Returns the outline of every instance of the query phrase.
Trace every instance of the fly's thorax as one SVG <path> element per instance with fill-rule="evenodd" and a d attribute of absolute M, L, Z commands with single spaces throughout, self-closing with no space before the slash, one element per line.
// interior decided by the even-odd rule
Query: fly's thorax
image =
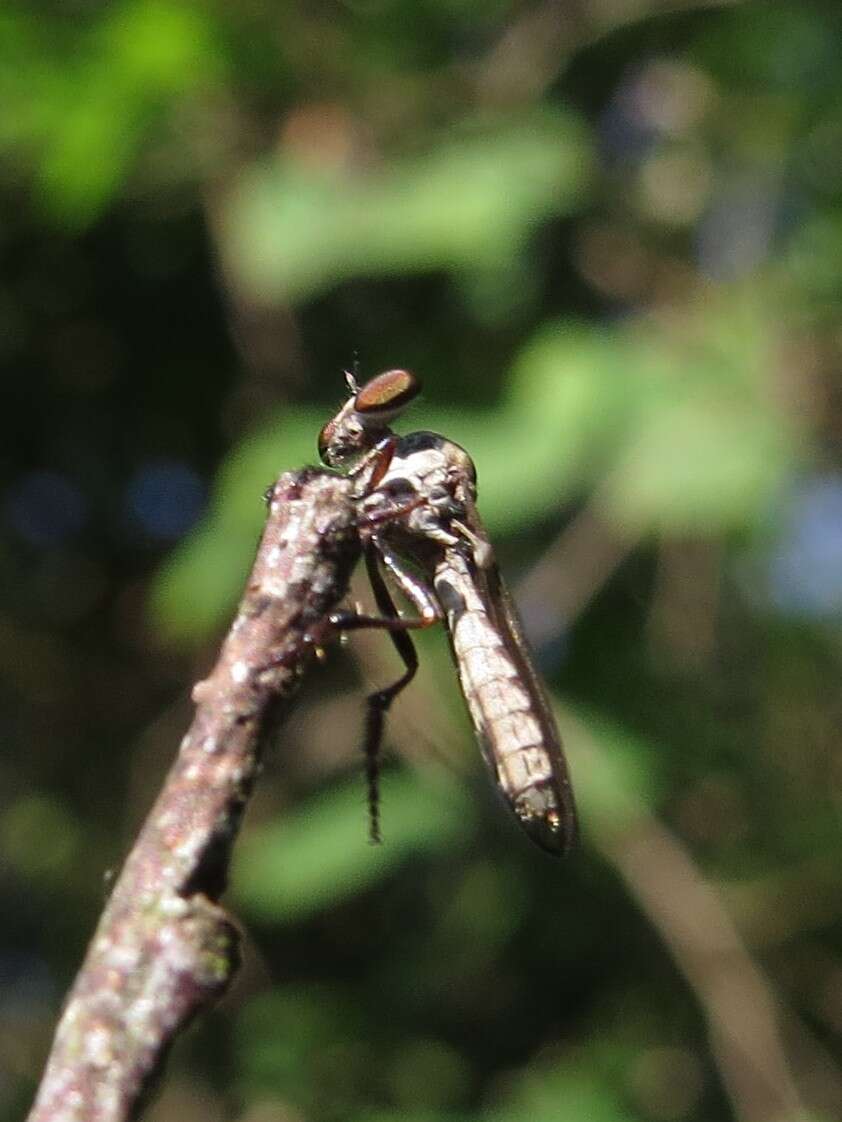
<path fill-rule="evenodd" d="M 462 448 L 434 433 L 418 432 L 399 439 L 396 444 L 387 471 L 376 487 L 364 500 L 363 509 L 365 513 L 404 508 L 404 513 L 397 516 L 387 531 L 392 541 L 407 534 L 417 545 L 434 543 L 438 548 L 457 545 L 460 539 L 453 524 L 467 516 L 466 501 L 472 499 L 475 492 L 473 463 Z"/>
<path fill-rule="evenodd" d="M 380 486 L 396 488 L 419 495 L 423 495 L 434 505 L 443 505 L 449 500 L 459 502 L 467 494 L 471 499 L 476 495 L 476 471 L 472 461 L 465 450 L 435 433 L 421 431 L 399 438 L 387 471 Z"/>
<path fill-rule="evenodd" d="M 410 557 L 432 574 L 439 561 L 444 548 L 459 547 L 460 540 L 450 527 L 452 522 L 462 509 L 446 491 L 422 496 L 403 478 L 394 478 L 385 486 L 381 485 L 362 499 L 360 506 L 362 525 L 368 523 L 405 556 Z"/>

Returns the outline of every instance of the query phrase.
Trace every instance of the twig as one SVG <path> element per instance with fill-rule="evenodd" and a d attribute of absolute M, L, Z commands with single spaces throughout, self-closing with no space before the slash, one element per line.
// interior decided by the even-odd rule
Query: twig
<path fill-rule="evenodd" d="M 699 673 L 708 668 L 716 652 L 718 615 L 720 606 L 722 569 L 722 543 L 712 536 L 707 539 L 663 539 L 658 544 L 658 564 L 647 628 L 650 639 L 674 669 Z"/>
<path fill-rule="evenodd" d="M 29 1122 L 117 1122 L 134 1117 L 173 1038 L 198 1011 L 222 994 L 238 963 L 238 932 L 229 916 L 215 902 L 225 888 L 230 853 L 257 770 L 266 730 L 298 683 L 312 651 L 310 631 L 343 596 L 359 547 L 349 481 L 315 469 L 282 475 L 273 490 L 268 521 L 240 608 L 211 675 L 194 687 L 195 718 L 161 792 L 116 883 L 67 1002 Z"/>
<path fill-rule="evenodd" d="M 628 24 L 698 9 L 734 7 L 745 0 L 541 0 L 537 3 L 516 8 L 517 14 L 505 28 L 488 53 L 473 67 L 475 88 L 480 100 L 493 104 L 536 101 L 544 95 L 577 51 Z"/>
<path fill-rule="evenodd" d="M 604 587 L 615 572 L 639 544 L 641 534 L 619 526 L 611 516 L 611 503 L 617 476 L 613 472 L 603 480 L 586 505 L 560 533 L 516 586 L 516 597 L 532 643 L 538 648 L 572 625 Z"/>
<path fill-rule="evenodd" d="M 680 841 L 627 790 L 613 798 L 609 815 L 591 815 L 593 844 L 616 868 L 644 913 L 648 915 L 698 999 L 707 1021 L 713 1053 L 736 1118 L 743 1122 L 806 1118 L 808 1113 L 796 1085 L 778 1023 L 782 1010 L 766 977 L 743 943 L 715 888 L 706 880 Z M 586 728 L 568 712 L 564 727 L 575 732 L 578 759 L 597 775 L 604 761 L 599 747 Z"/>

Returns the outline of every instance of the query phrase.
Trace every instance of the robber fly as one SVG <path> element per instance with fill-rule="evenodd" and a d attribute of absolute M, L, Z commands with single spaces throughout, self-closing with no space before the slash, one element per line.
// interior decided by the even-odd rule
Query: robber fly
<path fill-rule="evenodd" d="M 493 551 L 476 510 L 476 470 L 466 450 L 432 431 L 398 436 L 388 426 L 418 394 L 421 383 L 408 371 L 390 370 L 359 386 L 353 375 L 346 373 L 350 399 L 320 432 L 318 448 L 323 462 L 354 479 L 364 555 L 380 616 L 351 612 L 337 613 L 330 619 L 335 629 L 382 628 L 388 631 L 406 669 L 393 685 L 368 696 L 366 750 L 372 837 L 378 840 L 378 757 L 386 710 L 417 671 L 418 659 L 408 631 L 444 621 L 465 700 L 484 756 L 502 794 L 530 838 L 553 854 L 567 851 L 576 834 L 575 807 L 559 735 L 510 598 L 496 566 Z M 383 570 L 417 610 L 417 618 L 400 617 L 382 575 Z"/>

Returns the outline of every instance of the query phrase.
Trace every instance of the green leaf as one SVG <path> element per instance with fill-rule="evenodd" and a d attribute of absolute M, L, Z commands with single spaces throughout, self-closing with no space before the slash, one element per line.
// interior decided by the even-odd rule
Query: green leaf
<path fill-rule="evenodd" d="M 629 334 L 625 346 L 631 397 L 627 432 L 617 447 L 608 505 L 615 522 L 634 531 L 705 536 L 757 525 L 798 465 L 800 430 L 798 415 L 788 408 L 777 381 L 778 311 L 773 291 L 767 300 L 735 289 L 726 291 L 673 331 L 646 328 Z"/>
<path fill-rule="evenodd" d="M 304 466 L 315 458 L 315 435 L 323 422 L 315 412 L 288 407 L 281 418 L 274 418 L 234 449 L 218 473 L 208 514 L 160 570 L 149 605 L 156 627 L 168 642 L 192 643 L 223 624 L 243 586 L 267 512 L 262 497 L 267 487 L 285 470 Z"/>
<path fill-rule="evenodd" d="M 346 170 L 314 169 L 287 157 L 250 171 L 230 201 L 225 226 L 229 261 L 245 290 L 256 300 L 303 300 L 347 279 L 447 268 L 474 272 L 478 267 L 506 269 L 538 222 L 570 209 L 581 194 L 588 158 L 582 128 L 568 115 L 545 112 L 489 129 L 476 125 L 447 136 L 423 156 L 392 162 L 387 169 L 354 176 Z"/>
<path fill-rule="evenodd" d="M 592 1074 L 574 1068 L 546 1066 L 524 1070 L 511 1096 L 511 1104 L 484 1114 L 485 1122 L 513 1122 L 528 1118 L 533 1122 L 634 1122 L 642 1116 L 631 1112 L 621 1103 L 618 1095 L 596 1072 Z"/>
<path fill-rule="evenodd" d="M 173 102 L 200 87 L 218 82 L 224 68 L 215 33 L 206 16 L 190 6 L 158 0 L 135 0 L 111 6 L 92 34 L 78 43 L 76 55 L 57 72 L 48 75 L 30 95 L 42 104 L 42 149 L 36 179 L 41 206 L 55 219 L 72 228 L 82 228 L 94 221 L 121 187 L 147 137 L 151 125 L 169 111 Z"/>
<path fill-rule="evenodd" d="M 414 773 L 385 774 L 381 783 L 384 843 L 373 847 L 368 840 L 364 785 L 360 779 L 310 800 L 307 806 L 286 817 L 282 822 L 258 828 L 244 838 L 236 853 L 232 883 L 235 899 L 253 915 L 279 922 L 292 922 L 339 900 L 352 896 L 389 875 L 412 853 L 451 850 L 471 825 L 471 804 L 455 789 L 425 781 Z"/>
<path fill-rule="evenodd" d="M 660 783 L 659 764 L 665 757 L 664 748 L 633 734 L 626 728 L 599 712 L 566 706 L 558 711 L 558 725 L 564 730 L 566 751 L 570 758 L 580 822 L 585 833 L 596 824 L 599 832 L 620 832 L 629 827 L 642 811 L 652 811 L 656 806 Z"/>

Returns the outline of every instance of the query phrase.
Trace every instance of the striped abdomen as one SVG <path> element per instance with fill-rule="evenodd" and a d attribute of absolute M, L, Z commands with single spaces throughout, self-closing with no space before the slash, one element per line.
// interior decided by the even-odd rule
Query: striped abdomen
<path fill-rule="evenodd" d="M 555 853 L 567 851 L 576 834 L 576 820 L 571 788 L 555 722 L 531 661 L 517 616 L 495 566 L 480 571 L 459 548 L 446 549 L 435 569 L 434 586 L 446 617 L 451 645 L 466 702 L 486 759 L 505 798 L 527 832 L 542 847 Z"/>

